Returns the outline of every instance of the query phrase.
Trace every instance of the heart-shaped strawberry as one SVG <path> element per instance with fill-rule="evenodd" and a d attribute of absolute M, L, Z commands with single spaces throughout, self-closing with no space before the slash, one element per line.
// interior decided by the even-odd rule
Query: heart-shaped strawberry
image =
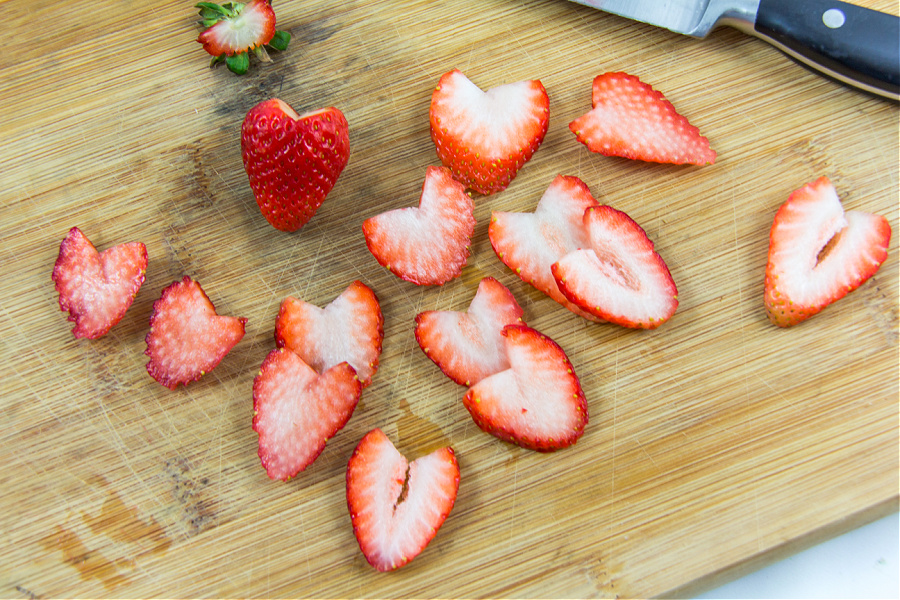
<path fill-rule="evenodd" d="M 362 227 L 367 246 L 378 262 L 400 278 L 418 285 L 441 285 L 460 275 L 468 259 L 470 242 L 475 226 L 474 205 L 464 186 L 454 179 L 448 168 L 431 166 L 427 168 L 419 206 L 402 208 L 381 213 L 366 220 Z"/>
<path fill-rule="evenodd" d="M 439 158 L 466 187 L 485 195 L 504 190 L 541 145 L 549 126 L 549 97 L 540 80 L 529 80 L 501 85 L 484 92 L 456 68 L 442 76 L 433 93 L 430 109 L 430 130 Z"/>
<path fill-rule="evenodd" d="M 446 446 L 409 463 L 380 429 L 373 429 L 359 442 L 348 463 L 346 478 L 347 501 L 354 532 L 363 553 L 369 563 L 380 571 L 388 571 L 401 567 L 417 556 L 433 538 L 453 507 L 458 491 L 460 475 L 459 466 L 452 448 Z"/>
<path fill-rule="evenodd" d="M 198 379 L 216 366 L 244 336 L 246 319 L 234 317 L 217 315 L 215 308 L 199 283 L 186 276 L 180 281 L 176 281 L 163 290 L 159 299 L 154 302 L 150 323 L 150 330 L 145 339 L 147 346 L 145 353 L 151 358 L 146 366 L 148 373 L 162 384 L 171 389 Z"/>
<path fill-rule="evenodd" d="M 259 103 L 248 112 L 242 124 L 241 145 L 243 164 L 256 200 L 267 221 L 277 229 L 289 232 L 297 231 L 311 219 L 334 186 L 349 159 L 349 133 L 347 120 L 340 110 L 330 107 L 299 115 L 285 102 L 276 98 Z"/>
<path fill-rule="evenodd" d="M 284 348 L 270 351 L 253 383 L 254 414 L 252 427 L 259 435 L 259 457 L 270 479 L 288 480 L 311 464 L 325 448 L 327 440 L 334 436 L 349 420 L 359 400 L 362 386 L 353 368 L 346 362 L 333 366 L 320 375 L 296 354 Z"/>
<path fill-rule="evenodd" d="M 461 385 L 470 386 L 488 376 L 509 368 L 501 332 L 506 325 L 522 321 L 523 311 L 509 290 L 493 277 L 486 277 L 480 282 L 475 295 L 466 311 L 427 311 L 417 314 L 415 321 L 415 336 L 424 353 L 452 380 Z"/>
<path fill-rule="evenodd" d="M 383 341 L 383 318 L 377 297 L 371 289 L 360 281 L 354 281 L 336 298 L 324 308 L 289 296 L 282 302 L 276 322 L 275 335 L 277 346 L 289 348 L 317 371 L 321 373 L 341 362 L 348 362 L 355 370 L 364 387 L 368 386 L 377 369 Z"/>
<path fill-rule="evenodd" d="M 587 403 L 578 378 L 566 354 L 553 340 L 526 325 L 515 324 L 504 327 L 505 348 L 510 368 L 490 376 L 473 385 L 463 398 L 463 402 L 478 426 L 483 430 L 499 438 L 536 451 L 547 452 L 570 446 L 580 438 L 588 421 Z"/>
<path fill-rule="evenodd" d="M 83 337 L 93 339 L 103 336 L 120 320 L 131 305 L 144 280 L 148 257 L 145 245 L 139 242 L 120 244 L 99 253 L 90 241 L 77 227 L 73 227 L 62 242 L 52 275 L 59 297 L 60 309 L 70 313 L 68 319 L 75 322 L 73 333 L 76 338 Z"/>
<path fill-rule="evenodd" d="M 540 199 L 534 213 L 493 211 L 489 228 L 489 237 L 493 249 L 500 260 L 511 269 L 523 280 L 575 313 L 590 320 L 599 320 L 568 300 L 559 289 L 552 275 L 551 266 L 568 253 L 588 245 L 588 234 L 583 222 L 583 216 L 586 209 L 598 205 L 586 184 L 579 177 L 558 175 L 551 183 Z"/>

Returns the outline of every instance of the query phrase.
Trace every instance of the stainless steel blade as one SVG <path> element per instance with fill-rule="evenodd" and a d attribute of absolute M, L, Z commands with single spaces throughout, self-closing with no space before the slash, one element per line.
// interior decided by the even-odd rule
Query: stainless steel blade
<path fill-rule="evenodd" d="M 627 18 L 671 30 L 677 33 L 697 37 L 704 37 L 718 25 L 725 24 L 744 30 L 752 30 L 760 0 L 572 0 L 572 1 Z"/>

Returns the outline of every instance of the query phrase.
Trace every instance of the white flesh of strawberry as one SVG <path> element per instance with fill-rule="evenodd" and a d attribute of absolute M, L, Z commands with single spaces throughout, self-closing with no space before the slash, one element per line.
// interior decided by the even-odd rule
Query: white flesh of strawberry
<path fill-rule="evenodd" d="M 530 128 L 534 118 L 535 106 L 541 104 L 541 94 L 533 89 L 529 80 L 502 85 L 483 91 L 461 72 L 457 72 L 443 84 L 439 106 L 441 129 L 447 129 L 457 139 L 464 139 L 472 147 L 483 149 L 488 158 L 506 158 L 510 148 L 510 135 L 516 135 L 519 130 Z"/>

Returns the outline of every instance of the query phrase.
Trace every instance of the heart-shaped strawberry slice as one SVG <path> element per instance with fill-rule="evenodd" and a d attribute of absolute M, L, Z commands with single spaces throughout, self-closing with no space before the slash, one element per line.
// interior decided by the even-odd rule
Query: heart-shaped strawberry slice
<path fill-rule="evenodd" d="M 460 474 L 459 466 L 452 448 L 446 446 L 409 463 L 380 429 L 374 429 L 363 437 L 349 460 L 346 475 L 347 502 L 353 528 L 361 550 L 369 563 L 380 571 L 388 571 L 401 567 L 417 556 L 433 538 L 453 507 L 458 491 Z"/>
<path fill-rule="evenodd" d="M 267 221 L 277 229 L 290 232 L 298 230 L 311 219 L 332 189 L 349 159 L 349 130 L 345 115 L 334 106 L 299 115 L 285 102 L 276 98 L 259 103 L 250 110 L 243 121 L 241 133 L 241 145 L 243 164 L 256 200 Z"/>
<path fill-rule="evenodd" d="M 70 313 L 68 319 L 75 322 L 73 333 L 76 338 L 82 337 L 96 339 L 106 334 L 125 314 L 144 281 L 148 258 L 145 245 L 139 241 L 117 245 L 99 253 L 90 241 L 77 227 L 73 227 L 61 243 L 58 257 L 53 270 L 52 277 L 59 295 L 60 309 Z"/>
<path fill-rule="evenodd" d="M 253 383 L 254 416 L 252 426 L 259 435 L 259 457 L 270 478 L 287 480 L 306 468 L 318 457 L 325 447 L 327 440 L 334 436 L 349 420 L 358 402 L 362 387 L 353 368 L 346 362 L 333 366 L 320 375 L 297 355 L 289 350 L 283 348 L 270 351 Z"/>
<path fill-rule="evenodd" d="M 402 208 L 381 213 L 366 220 L 362 227 L 368 249 L 380 264 L 402 279 L 420 285 L 440 285 L 460 275 L 468 259 L 470 241 L 475 228 L 474 205 L 463 185 L 454 180 L 448 168 L 431 166 L 427 169 L 419 206 Z"/>
<path fill-rule="evenodd" d="M 368 386 L 377 369 L 383 341 L 383 318 L 377 297 L 371 289 L 360 281 L 354 281 L 336 298 L 324 308 L 289 296 L 282 302 L 276 322 L 275 335 L 277 346 L 289 348 L 320 373 L 341 362 L 348 362 L 355 370 L 364 387 Z"/>
<path fill-rule="evenodd" d="M 163 385 L 172 389 L 198 379 L 216 366 L 244 336 L 246 319 L 228 316 L 220 316 L 199 283 L 187 276 L 164 289 L 159 299 L 155 301 L 150 321 L 150 330 L 145 339 L 147 346 L 145 352 L 150 358 L 146 367 L 149 374 Z"/>
<path fill-rule="evenodd" d="M 426 310 L 416 316 L 415 336 L 424 353 L 452 380 L 461 385 L 470 386 L 488 376 L 509 368 L 501 332 L 506 325 L 521 322 L 523 311 L 509 290 L 493 277 L 483 278 L 466 312 Z"/>
<path fill-rule="evenodd" d="M 473 385 L 463 398 L 463 402 L 478 426 L 483 430 L 499 438 L 533 450 L 547 452 L 570 446 L 580 438 L 588 421 L 587 403 L 578 378 L 565 352 L 553 340 L 525 325 L 515 324 L 504 327 L 505 348 L 510 368 L 490 376 Z"/>

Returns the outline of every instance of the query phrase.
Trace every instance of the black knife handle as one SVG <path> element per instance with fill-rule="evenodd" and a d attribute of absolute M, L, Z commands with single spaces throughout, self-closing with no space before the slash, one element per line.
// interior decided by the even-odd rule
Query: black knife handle
<path fill-rule="evenodd" d="M 833 0 L 760 0 L 754 28 L 756 32 L 793 57 L 830 77 L 872 93 L 900 101 L 900 18 L 877 11 Z"/>

